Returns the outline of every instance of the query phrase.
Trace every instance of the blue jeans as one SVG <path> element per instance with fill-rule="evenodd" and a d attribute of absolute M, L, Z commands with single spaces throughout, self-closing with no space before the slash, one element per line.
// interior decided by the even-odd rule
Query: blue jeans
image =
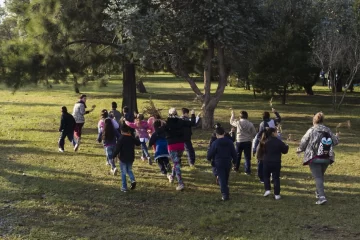
<path fill-rule="evenodd" d="M 239 170 L 241 160 L 242 152 L 244 151 L 245 162 L 244 166 L 245 170 L 245 173 L 251 174 L 251 148 L 252 142 L 250 141 L 248 142 L 236 142 L 237 161 L 236 162 L 235 166 L 235 170 Z"/>
<path fill-rule="evenodd" d="M 113 170 L 116 166 L 114 160 L 113 152 L 115 151 L 115 147 L 114 145 L 112 146 L 108 146 L 104 147 L 106 155 L 107 161 L 110 165 Z"/>
<path fill-rule="evenodd" d="M 231 168 L 231 164 L 228 165 L 230 166 L 218 166 L 216 167 L 217 173 L 218 178 L 221 192 L 223 197 L 225 198 L 229 198 L 229 189 L 228 185 L 230 172 Z"/>
<path fill-rule="evenodd" d="M 133 162 L 127 162 L 129 163 L 122 162 L 120 161 L 121 176 L 122 180 L 122 189 L 127 189 L 127 182 L 126 175 L 128 175 L 130 179 L 131 183 L 134 182 L 135 182 L 135 177 L 132 171 Z"/>
<path fill-rule="evenodd" d="M 149 158 L 150 157 L 147 146 L 145 141 L 143 142 L 141 142 L 142 156 L 143 157 Z"/>
<path fill-rule="evenodd" d="M 195 153 L 191 140 L 187 140 L 189 141 L 185 141 L 184 145 L 185 147 L 185 151 L 186 149 L 188 159 L 189 165 L 194 165 L 195 163 Z"/>

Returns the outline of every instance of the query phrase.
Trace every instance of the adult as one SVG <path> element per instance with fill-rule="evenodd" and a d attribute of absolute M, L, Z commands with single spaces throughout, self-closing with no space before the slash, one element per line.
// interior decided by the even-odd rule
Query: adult
<path fill-rule="evenodd" d="M 330 129 L 323 124 L 324 118 L 324 114 L 321 112 L 314 114 L 313 121 L 313 127 L 310 128 L 302 138 L 297 153 L 304 152 L 303 165 L 309 165 L 312 174 L 315 180 L 316 186 L 316 198 L 319 200 L 315 202 L 317 205 L 321 205 L 327 202 L 325 195 L 324 186 L 324 175 L 329 165 L 335 161 L 335 155 L 333 151 L 333 146 L 337 145 L 339 141 L 338 138 L 338 134 L 334 135 Z"/>
<path fill-rule="evenodd" d="M 86 110 L 87 107 L 86 104 L 87 97 L 84 93 L 82 96 L 81 94 L 79 101 L 76 103 L 75 104 L 73 110 L 73 114 L 72 114 L 76 122 L 75 128 L 74 131 L 74 137 L 77 139 L 74 139 L 76 143 L 74 149 L 76 151 L 77 151 L 80 145 L 81 141 L 82 129 L 84 125 L 85 121 L 85 115 L 90 113 L 94 109 L 87 111 Z"/>
<path fill-rule="evenodd" d="M 242 152 L 244 152 L 245 163 L 244 166 L 245 170 L 245 174 L 250 175 L 251 173 L 251 151 L 252 141 L 256 134 L 256 131 L 254 125 L 249 121 L 248 120 L 248 113 L 245 111 L 241 111 L 240 118 L 241 119 L 235 119 L 234 111 L 232 111 L 231 114 L 230 123 L 232 126 L 237 128 L 236 144 L 237 160 L 234 167 L 234 171 L 238 172 L 239 171 L 240 163 L 242 155 Z"/>
<path fill-rule="evenodd" d="M 189 166 L 192 167 L 194 166 L 195 162 L 195 151 L 191 140 L 192 132 L 192 126 L 193 128 L 196 124 L 196 120 L 195 115 L 194 115 L 189 118 L 189 113 L 190 113 L 189 109 L 185 108 L 182 108 L 182 113 L 183 113 L 181 118 L 186 121 L 187 121 L 191 122 L 191 125 L 189 126 L 184 127 L 184 142 L 185 150 L 187 154 Z M 192 122 L 190 118 L 194 118 L 194 120 Z"/>
<path fill-rule="evenodd" d="M 70 142 L 75 146 L 76 144 L 74 141 L 74 130 L 76 122 L 75 121 L 74 117 L 70 114 L 68 112 L 66 106 L 63 106 L 62 109 L 61 121 L 59 129 L 60 134 L 59 143 L 58 141 L 59 148 L 59 152 L 64 152 L 64 148 L 65 138 L 67 137 Z"/>
<path fill-rule="evenodd" d="M 173 163 L 172 173 L 168 175 L 168 178 L 171 183 L 174 181 L 174 177 L 176 176 L 178 183 L 176 190 L 180 191 L 184 189 L 184 185 L 183 180 L 181 174 L 181 158 L 183 154 L 184 148 L 184 128 L 192 126 L 195 121 L 195 116 L 194 111 L 191 112 L 192 118 L 191 116 L 191 121 L 185 121 L 179 117 L 175 108 L 170 108 L 168 117 L 165 125 L 163 126 L 165 130 L 169 153 L 171 159 Z"/>

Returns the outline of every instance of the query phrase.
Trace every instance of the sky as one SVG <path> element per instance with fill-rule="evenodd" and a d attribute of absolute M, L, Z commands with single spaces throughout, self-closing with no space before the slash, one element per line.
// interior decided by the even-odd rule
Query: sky
<path fill-rule="evenodd" d="M 3 6 L 4 0 L 0 0 L 0 6 Z"/>

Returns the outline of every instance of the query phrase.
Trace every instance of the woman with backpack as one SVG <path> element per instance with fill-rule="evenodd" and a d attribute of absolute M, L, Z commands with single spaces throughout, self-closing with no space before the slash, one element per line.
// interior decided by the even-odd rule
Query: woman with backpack
<path fill-rule="evenodd" d="M 338 134 L 334 135 L 329 128 L 323 125 L 324 118 L 324 114 L 321 112 L 318 113 L 313 116 L 313 127 L 310 128 L 302 138 L 299 148 L 297 149 L 297 153 L 305 152 L 304 153 L 303 165 L 309 165 L 311 171 L 316 183 L 316 198 L 319 200 L 315 203 L 318 205 L 321 205 L 327 202 L 325 195 L 324 188 L 324 175 L 326 170 L 329 165 L 333 163 L 335 159 L 335 155 L 333 149 L 338 143 Z"/>

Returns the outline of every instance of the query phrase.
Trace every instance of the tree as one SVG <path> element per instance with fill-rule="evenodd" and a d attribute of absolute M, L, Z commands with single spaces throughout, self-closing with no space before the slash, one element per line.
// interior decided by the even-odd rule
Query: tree
<path fill-rule="evenodd" d="M 202 103 L 203 115 L 203 128 L 209 128 L 213 126 L 215 109 L 218 104 L 227 84 L 227 78 L 230 72 L 232 60 L 246 51 L 246 47 L 256 38 L 256 22 L 258 7 L 257 1 L 245 0 L 238 1 L 234 0 L 221 0 L 211 1 L 203 0 L 195 1 L 135 0 L 131 1 L 121 0 L 111 0 L 106 12 L 112 19 L 106 23 L 109 30 L 113 30 L 124 34 L 125 48 L 136 54 L 145 68 L 149 66 L 159 66 L 185 79 Z M 204 86 L 202 91 L 190 75 L 195 72 L 197 67 L 203 70 Z M 215 92 L 211 92 L 211 81 L 217 77 L 217 87 Z M 213 69 L 218 70 L 215 77 Z"/>

